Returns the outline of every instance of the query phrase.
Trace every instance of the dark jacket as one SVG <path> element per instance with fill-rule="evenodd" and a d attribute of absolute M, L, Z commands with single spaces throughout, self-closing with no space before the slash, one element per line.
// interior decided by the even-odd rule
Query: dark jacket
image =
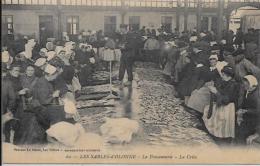
<path fill-rule="evenodd" d="M 245 119 L 256 119 L 256 123 L 255 123 L 251 121 L 251 123 L 254 123 L 256 131 L 260 134 L 260 89 L 259 87 L 252 92 L 247 94 L 246 95 L 246 91 L 242 87 L 241 89 L 242 93 L 240 93 L 240 97 L 241 97 L 238 104 L 239 104 L 239 108 L 248 110 L 248 111 L 244 116 Z"/>
<path fill-rule="evenodd" d="M 2 78 L 2 93 L 1 91 L 2 102 L 1 106 L 2 114 L 6 113 L 7 111 L 7 109 L 11 111 L 14 111 L 15 110 L 16 102 L 16 94 L 15 92 L 12 84 L 11 81 L 6 78 Z"/>
<path fill-rule="evenodd" d="M 239 84 L 233 79 L 228 81 L 222 81 L 218 83 L 220 84 L 215 85 L 218 92 L 216 93 L 218 94 L 214 94 L 214 100 L 217 104 L 219 106 L 224 106 L 230 103 L 235 103 L 236 106 L 238 98 Z"/>
<path fill-rule="evenodd" d="M 24 75 L 22 76 L 21 77 L 21 83 L 23 88 L 27 88 L 31 90 L 33 89 L 33 87 L 36 83 L 38 79 L 39 78 L 34 76 L 30 77 L 29 77 L 25 75 Z"/>
<path fill-rule="evenodd" d="M 41 105 L 48 105 L 52 103 L 53 99 L 52 95 L 54 91 L 54 89 L 51 83 L 47 80 L 46 79 L 45 77 L 42 77 L 38 79 L 37 82 L 34 87 L 33 92 L 33 98 L 39 101 Z"/>
<path fill-rule="evenodd" d="M 23 89 L 21 82 L 21 78 L 19 76 L 18 78 L 14 77 L 9 74 L 5 77 L 12 83 L 12 84 L 15 92 L 18 97 L 18 92 Z"/>

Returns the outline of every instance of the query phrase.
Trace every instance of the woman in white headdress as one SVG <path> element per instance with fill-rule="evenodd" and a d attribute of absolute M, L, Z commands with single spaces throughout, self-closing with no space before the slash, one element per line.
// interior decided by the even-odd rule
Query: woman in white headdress
<path fill-rule="evenodd" d="M 210 93 L 210 104 L 204 108 L 203 116 L 203 120 L 207 130 L 212 136 L 216 143 L 222 145 L 230 144 L 235 137 L 235 113 L 238 97 L 239 85 L 234 79 L 235 74 L 233 69 L 229 66 L 225 66 L 221 71 L 221 75 L 222 81 L 216 85 L 212 85 L 208 86 Z"/>
<path fill-rule="evenodd" d="M 33 98 L 39 102 L 39 104 L 45 109 L 41 109 L 38 113 L 37 111 L 37 119 L 41 125 L 44 129 L 49 129 L 50 125 L 63 120 L 65 117 L 65 113 L 63 108 L 64 107 L 59 104 L 59 98 L 61 95 L 61 91 L 56 89 L 51 82 L 55 81 L 57 78 L 59 74 L 59 72 L 57 68 L 49 64 L 47 64 L 44 70 L 44 76 L 38 79 L 38 80 L 34 87 L 33 92 Z"/>
<path fill-rule="evenodd" d="M 210 66 L 208 71 L 207 72 L 206 76 L 208 80 L 206 80 L 206 82 L 201 88 L 197 89 L 194 90 L 191 94 L 191 96 L 188 101 L 187 106 L 192 109 L 201 113 L 203 113 L 204 107 L 210 103 L 210 91 L 208 87 L 208 86 L 212 85 L 217 84 L 220 78 L 221 70 L 224 69 L 222 68 L 228 64 L 226 63 L 218 62 L 218 56 L 214 54 L 212 55 L 211 55 L 209 59 L 210 63 Z"/>
<path fill-rule="evenodd" d="M 256 131 L 258 121 L 260 113 L 260 93 L 259 88 L 258 81 L 255 76 L 251 75 L 247 75 L 243 78 L 242 83 L 240 98 L 239 103 L 239 108 L 236 114 L 237 114 L 237 127 L 238 125 L 237 134 L 237 139 L 238 143 L 240 143 L 245 144 L 246 142 L 247 137 L 255 133 Z"/>

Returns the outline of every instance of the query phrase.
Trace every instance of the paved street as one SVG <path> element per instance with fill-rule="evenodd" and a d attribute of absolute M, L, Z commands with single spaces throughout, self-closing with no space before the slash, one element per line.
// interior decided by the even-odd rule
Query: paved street
<path fill-rule="evenodd" d="M 117 92 L 121 100 L 110 100 L 109 102 L 114 104 L 115 107 L 110 106 L 106 107 L 95 107 L 80 109 L 80 114 L 82 118 L 82 123 L 87 131 L 100 134 L 99 128 L 105 121 L 105 117 L 119 118 L 124 117 L 138 121 L 140 125 L 140 129 L 137 135 L 134 136 L 130 145 L 139 145 L 178 146 L 182 145 L 187 146 L 206 145 L 204 146 L 215 145 L 212 139 L 204 131 L 198 130 L 195 126 L 200 123 L 198 119 L 184 110 L 184 108 L 180 105 L 181 101 L 174 96 L 175 91 L 173 86 L 167 83 L 167 81 L 164 77 L 161 70 L 157 68 L 154 64 L 146 63 L 136 63 L 135 72 L 135 78 L 132 87 L 125 87 L 121 89 L 117 86 L 113 86 L 113 90 Z M 99 86 L 85 87 L 84 89 L 89 92 L 93 91 L 98 92 L 109 91 L 109 85 L 97 85 Z"/>

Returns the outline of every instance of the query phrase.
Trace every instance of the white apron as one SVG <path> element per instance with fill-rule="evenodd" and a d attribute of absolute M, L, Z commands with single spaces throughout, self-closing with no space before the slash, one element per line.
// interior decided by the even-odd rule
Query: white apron
<path fill-rule="evenodd" d="M 203 120 L 207 129 L 208 129 L 209 133 L 217 137 L 222 138 L 234 138 L 235 136 L 235 107 L 234 103 L 229 103 L 228 105 L 224 106 L 216 107 L 216 104 L 213 105 L 213 107 L 212 116 L 208 119 L 207 117 L 209 109 L 209 105 L 206 106 L 204 110 Z"/>

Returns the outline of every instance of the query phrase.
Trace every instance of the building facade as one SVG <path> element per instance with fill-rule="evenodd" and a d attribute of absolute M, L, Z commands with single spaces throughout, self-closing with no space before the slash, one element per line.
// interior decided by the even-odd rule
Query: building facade
<path fill-rule="evenodd" d="M 207 31 L 210 30 L 217 32 L 219 12 L 218 10 L 219 2 L 216 0 L 2 0 L 2 36 L 7 35 L 16 37 L 18 35 L 26 35 L 33 36 L 37 39 L 40 40 L 43 35 L 47 35 L 49 37 L 59 38 L 64 31 L 71 35 L 75 35 L 79 33 L 83 30 L 103 30 L 104 34 L 118 30 L 121 24 L 126 24 L 133 29 L 139 29 L 144 26 L 151 29 L 156 29 L 162 26 L 166 27 L 170 31 L 174 31 L 175 27 L 181 32 L 185 30 L 191 30 L 198 27 L 198 29 Z M 221 21 L 226 22 L 225 17 L 222 16 Z"/>

